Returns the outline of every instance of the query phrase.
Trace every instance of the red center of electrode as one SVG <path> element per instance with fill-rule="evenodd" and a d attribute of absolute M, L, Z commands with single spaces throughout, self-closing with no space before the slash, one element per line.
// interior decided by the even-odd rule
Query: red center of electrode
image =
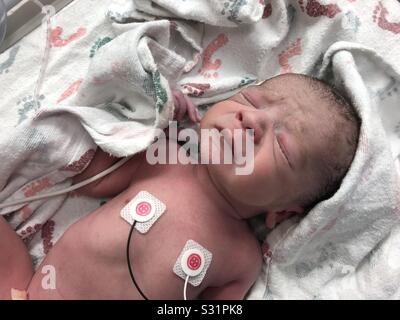
<path fill-rule="evenodd" d="M 143 201 L 145 202 L 140 202 L 136 207 L 136 213 L 141 216 L 146 216 L 151 212 L 151 208 L 152 208 L 150 203 Z"/>
<path fill-rule="evenodd" d="M 188 268 L 192 270 L 196 270 L 200 267 L 201 263 L 201 257 L 197 254 L 193 253 L 188 257 L 187 264 Z"/>

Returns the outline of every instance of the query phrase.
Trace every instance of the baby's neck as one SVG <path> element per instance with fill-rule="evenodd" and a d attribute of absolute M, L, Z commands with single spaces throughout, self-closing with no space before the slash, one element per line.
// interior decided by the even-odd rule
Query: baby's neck
<path fill-rule="evenodd" d="M 260 213 L 260 209 L 252 208 L 230 198 L 216 182 L 212 178 L 209 173 L 208 169 L 206 165 L 195 165 L 195 174 L 196 178 L 202 186 L 204 190 L 209 196 L 210 201 L 213 201 L 216 205 L 221 207 L 221 211 L 226 214 L 236 219 L 241 220 L 246 219 L 250 217 L 255 216 Z"/>

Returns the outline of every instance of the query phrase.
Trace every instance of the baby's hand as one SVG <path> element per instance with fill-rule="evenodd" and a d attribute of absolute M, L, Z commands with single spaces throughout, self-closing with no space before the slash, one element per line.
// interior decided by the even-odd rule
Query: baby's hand
<path fill-rule="evenodd" d="M 186 114 L 188 114 L 189 118 L 194 122 L 200 122 L 201 118 L 201 116 L 197 108 L 193 103 L 190 98 L 183 94 L 181 91 L 177 90 L 173 90 L 172 93 L 173 93 L 175 108 L 174 115 L 174 119 L 178 121 L 181 121 L 185 115 Z"/>

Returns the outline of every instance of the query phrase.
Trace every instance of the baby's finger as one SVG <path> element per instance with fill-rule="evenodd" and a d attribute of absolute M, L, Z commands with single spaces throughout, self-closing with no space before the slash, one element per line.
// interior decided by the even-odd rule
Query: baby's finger
<path fill-rule="evenodd" d="M 174 93 L 174 98 L 175 96 L 177 100 L 177 104 L 175 104 L 176 116 L 177 117 L 175 117 L 177 121 L 181 121 L 186 113 L 187 111 L 186 101 L 182 92 L 178 91 L 177 91 L 175 92 Z"/>
<path fill-rule="evenodd" d="M 179 107 L 179 101 L 174 92 L 173 93 L 174 112 L 174 119 L 176 119 L 178 113 Z"/>
<path fill-rule="evenodd" d="M 197 108 L 196 106 L 196 113 L 198 122 L 200 122 L 202 120 L 202 116 L 198 109 Z"/>
<path fill-rule="evenodd" d="M 190 98 L 185 95 L 184 97 L 186 102 L 187 110 L 189 117 L 193 122 L 197 122 L 201 120 L 201 119 L 199 116 L 199 114 L 197 108 L 191 100 Z"/>

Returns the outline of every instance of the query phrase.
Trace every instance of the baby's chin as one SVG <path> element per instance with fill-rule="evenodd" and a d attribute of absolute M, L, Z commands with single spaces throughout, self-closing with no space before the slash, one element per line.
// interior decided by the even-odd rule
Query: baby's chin
<path fill-rule="evenodd" d="M 247 209 L 251 209 L 249 214 L 242 213 L 241 216 L 243 218 L 249 218 L 254 216 L 253 212 L 262 213 L 266 207 L 265 201 L 266 202 L 265 196 L 261 197 L 256 197 L 249 186 L 246 178 L 234 175 L 227 175 L 223 174 L 218 170 L 214 170 L 216 165 L 208 165 L 208 169 L 210 174 L 210 177 L 217 189 L 224 195 L 225 199 L 229 201 L 231 205 L 232 205 L 238 208 Z"/>

